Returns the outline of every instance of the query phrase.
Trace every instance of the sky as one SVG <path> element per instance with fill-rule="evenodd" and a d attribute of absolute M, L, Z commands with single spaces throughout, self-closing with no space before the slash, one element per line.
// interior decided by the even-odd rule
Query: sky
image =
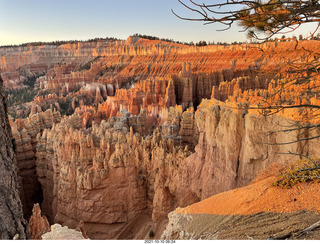
<path fill-rule="evenodd" d="M 194 42 L 198 42 L 202 40 L 209 42 L 223 42 L 246 41 L 246 34 L 238 31 L 242 29 L 236 25 L 226 31 L 216 31 L 223 27 L 217 24 L 205 25 L 201 22 L 194 22 L 181 20 L 172 14 L 171 9 L 183 16 L 189 17 L 193 14 L 184 7 L 176 0 L 0 0 L 0 46 L 5 45 L 10 45 L 40 41 L 73 40 L 84 40 L 96 38 L 113 37 L 121 39 L 126 39 L 127 37 L 136 33 L 172 39 L 176 41 Z"/>

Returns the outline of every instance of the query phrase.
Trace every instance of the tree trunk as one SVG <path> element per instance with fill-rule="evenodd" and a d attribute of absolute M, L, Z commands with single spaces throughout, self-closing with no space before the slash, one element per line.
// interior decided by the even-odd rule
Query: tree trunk
<path fill-rule="evenodd" d="M 14 143 L 8 118 L 7 113 L 7 107 L 5 99 L 5 94 L 1 77 L 0 78 L 0 239 L 21 239 L 27 239 L 28 236 L 27 223 L 23 217 L 22 206 L 19 195 L 18 186 L 17 170 L 15 154 L 13 146 Z"/>

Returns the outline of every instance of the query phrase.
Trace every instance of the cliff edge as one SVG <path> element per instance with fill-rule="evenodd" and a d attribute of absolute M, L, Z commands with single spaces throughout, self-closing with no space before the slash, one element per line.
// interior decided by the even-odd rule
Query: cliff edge
<path fill-rule="evenodd" d="M 28 237 L 27 224 L 23 217 L 22 206 L 19 195 L 16 161 L 14 149 L 14 143 L 7 114 L 7 107 L 4 94 L 3 82 L 0 77 L 0 127 L 1 125 L 0 134 L 0 217 L 0 239 L 25 239 Z"/>
<path fill-rule="evenodd" d="M 162 236 L 163 239 L 248 239 L 307 239 L 316 240 L 320 238 L 320 231 L 313 227 L 320 225 L 319 204 L 319 200 L 318 192 L 320 189 L 319 183 L 301 183 L 289 189 L 285 189 L 272 186 L 272 182 L 277 178 L 273 176 L 255 182 L 245 187 L 232 190 L 215 195 L 185 208 L 179 208 L 169 214 L 169 222 Z"/>

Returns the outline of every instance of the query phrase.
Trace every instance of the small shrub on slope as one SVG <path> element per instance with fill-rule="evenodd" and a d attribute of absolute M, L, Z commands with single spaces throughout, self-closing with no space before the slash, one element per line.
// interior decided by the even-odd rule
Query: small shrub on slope
<path fill-rule="evenodd" d="M 282 172 L 280 176 L 278 176 L 277 180 L 271 185 L 276 186 L 278 186 L 284 188 L 290 188 L 295 185 L 299 183 L 306 182 L 314 181 L 318 183 L 320 182 L 320 161 L 318 160 L 313 160 L 317 163 L 315 164 L 309 160 L 301 160 L 293 164 L 286 170 Z"/>

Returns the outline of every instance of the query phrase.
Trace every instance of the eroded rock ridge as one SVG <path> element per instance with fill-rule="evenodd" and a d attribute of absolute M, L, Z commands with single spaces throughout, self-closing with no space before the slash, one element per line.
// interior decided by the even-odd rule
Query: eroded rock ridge
<path fill-rule="evenodd" d="M 160 231 L 162 223 L 166 222 L 168 213 L 178 207 L 183 207 L 224 191 L 249 184 L 257 173 L 273 162 L 291 161 L 294 156 L 280 153 L 295 152 L 316 156 L 318 140 L 306 141 L 281 146 L 274 142 L 289 142 L 302 136 L 316 137 L 317 130 L 305 128 L 281 133 L 282 126 L 298 121 L 317 124 L 317 119 L 299 109 L 279 113 L 266 117 L 256 112 L 264 103 L 275 104 L 319 104 L 318 92 L 318 75 L 306 84 L 287 86 L 280 94 L 281 82 L 293 79 L 287 74 L 275 74 L 269 71 L 280 70 L 285 58 L 304 59 L 308 53 L 303 46 L 315 51 L 319 45 L 318 41 L 301 42 L 300 46 L 294 53 L 295 42 L 271 42 L 262 44 L 218 45 L 199 47 L 129 37 L 127 41 L 114 41 L 82 42 L 57 46 L 35 46 L 0 48 L 0 66 L 7 90 L 10 107 L 12 133 L 15 140 L 19 176 L 22 183 L 21 194 L 25 215 L 30 217 L 33 204 L 39 201 L 43 213 L 51 223 L 58 223 L 74 228 L 82 221 L 90 239 L 105 238 L 129 238 L 148 236 L 141 233 L 137 236 L 128 230 L 142 219 L 154 222 L 143 230 L 148 234 L 152 229 Z M 25 92 L 20 100 L 14 99 L 20 90 Z M 315 91 L 311 94 L 303 92 L 310 87 Z"/>

